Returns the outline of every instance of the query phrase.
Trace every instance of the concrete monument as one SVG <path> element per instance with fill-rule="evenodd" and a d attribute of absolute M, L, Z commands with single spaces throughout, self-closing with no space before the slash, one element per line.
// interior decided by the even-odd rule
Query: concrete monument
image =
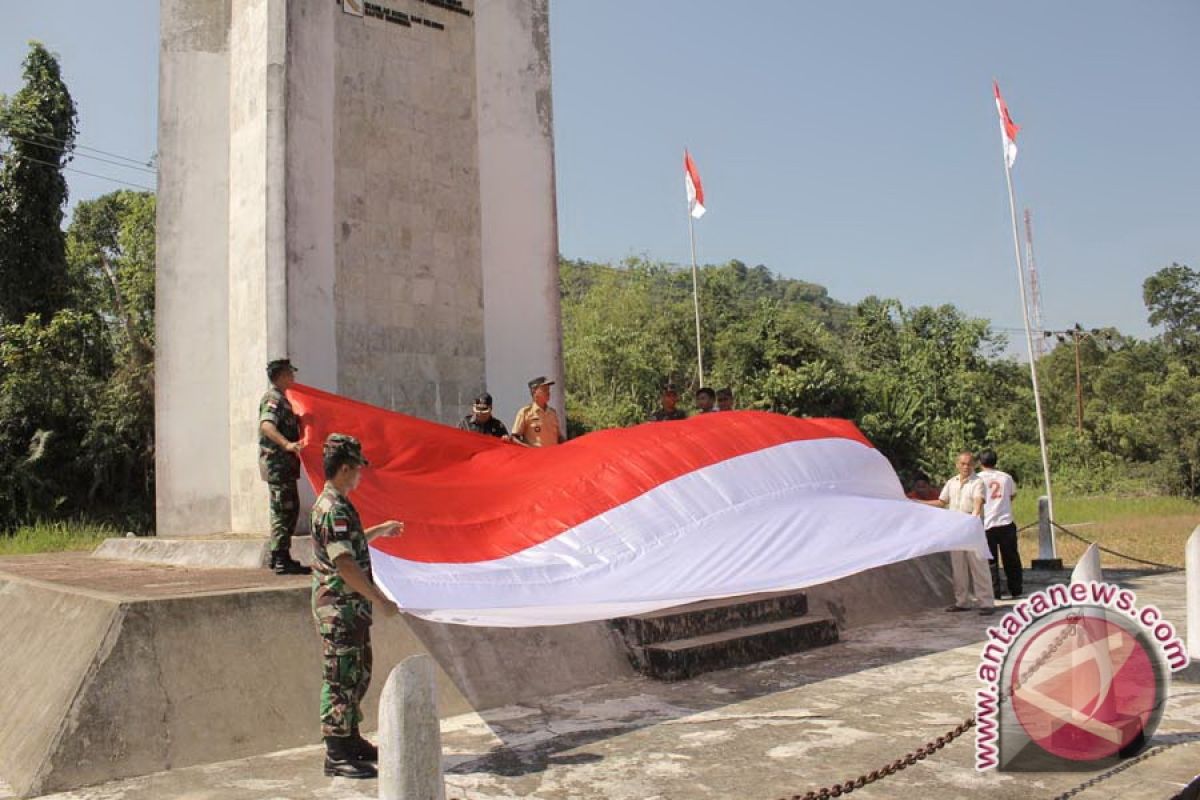
<path fill-rule="evenodd" d="M 303 383 L 439 422 L 453 422 L 485 387 L 506 415 L 528 401 L 525 381 L 533 374 L 561 374 L 547 0 L 379 0 L 163 0 L 161 10 L 156 428 L 157 531 L 162 537 L 267 531 L 266 487 L 258 478 L 256 459 L 257 401 L 265 387 L 264 364 L 287 354 L 299 367 Z"/>

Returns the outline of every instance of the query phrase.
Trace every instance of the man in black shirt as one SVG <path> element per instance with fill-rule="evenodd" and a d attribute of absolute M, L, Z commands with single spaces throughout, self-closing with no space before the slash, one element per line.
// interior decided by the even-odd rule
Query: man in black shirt
<path fill-rule="evenodd" d="M 484 393 L 475 399 L 472 409 L 473 413 L 465 417 L 459 424 L 459 429 L 507 439 L 509 434 L 505 425 L 498 419 L 492 416 L 492 408 L 493 400 L 490 394 Z"/>

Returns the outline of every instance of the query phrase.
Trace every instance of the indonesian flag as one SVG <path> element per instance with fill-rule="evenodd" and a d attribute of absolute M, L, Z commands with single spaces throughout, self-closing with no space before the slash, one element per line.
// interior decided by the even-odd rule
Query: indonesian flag
<path fill-rule="evenodd" d="M 685 158 L 684 162 L 685 172 L 685 182 L 689 212 L 692 217 L 698 219 L 702 217 L 706 210 L 704 204 L 704 193 L 702 183 L 695 164 L 687 150 L 685 148 Z"/>
<path fill-rule="evenodd" d="M 322 487 L 322 442 L 333 431 L 357 436 L 370 463 L 351 498 L 366 527 L 394 517 L 406 524 L 402 537 L 378 537 L 370 544 L 373 573 L 383 591 L 409 613 L 433 621 L 485 626 L 534 626 L 613 618 L 713 598 L 806 587 L 937 551 L 972 550 L 988 558 L 983 526 L 976 516 L 933 508 L 906 500 L 892 467 L 849 420 L 801 419 L 755 411 L 741 411 L 590 433 L 554 448 L 525 448 L 295 385 L 287 393 L 304 426 L 303 464 L 314 489 Z"/>
<path fill-rule="evenodd" d="M 995 100 L 1000 120 L 1004 153 L 1007 167 L 1011 169 L 1015 161 L 1017 154 L 1016 138 L 1019 128 L 1012 120 L 1005 102 L 1001 95 L 997 82 L 993 81 Z"/>

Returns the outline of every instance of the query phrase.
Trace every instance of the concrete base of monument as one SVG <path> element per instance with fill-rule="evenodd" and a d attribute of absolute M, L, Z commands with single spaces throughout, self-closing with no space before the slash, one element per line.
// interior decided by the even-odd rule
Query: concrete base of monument
<path fill-rule="evenodd" d="M 0 730 L 0 776 L 16 795 L 26 797 L 128 777 L 319 742 L 316 709 L 320 678 L 319 646 L 309 611 L 309 578 L 278 577 L 263 569 L 173 566 L 76 554 L 0 557 L 0 675 L 0 704 L 7 722 Z M 377 620 L 373 632 L 376 675 L 383 675 L 407 655 L 429 652 L 438 663 L 439 713 L 445 716 L 537 701 L 552 695 L 635 676 L 627 644 L 609 622 L 525 629 L 487 629 L 435 624 L 402 616 Z M 893 565 L 807 590 L 809 609 L 844 628 L 901 617 L 948 602 L 948 558 L 934 556 Z M 374 728 L 380 679 L 366 699 L 366 729 Z"/>
<path fill-rule="evenodd" d="M 92 555 L 97 558 L 170 566 L 216 568 L 254 568 L 267 566 L 270 554 L 268 537 L 260 534 L 225 534 L 227 535 L 178 538 L 156 537 L 131 537 L 106 539 Z M 311 537 L 295 536 L 291 544 L 291 556 L 305 565 L 311 563 L 312 553 Z"/>

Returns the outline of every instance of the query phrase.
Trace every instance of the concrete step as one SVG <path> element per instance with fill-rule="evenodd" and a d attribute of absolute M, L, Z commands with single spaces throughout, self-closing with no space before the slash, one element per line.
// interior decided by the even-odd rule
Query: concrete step
<path fill-rule="evenodd" d="M 807 596 L 803 591 L 764 593 L 704 601 L 643 614 L 613 619 L 612 623 L 623 635 L 630 646 L 643 646 L 665 641 L 697 637 L 730 629 L 804 616 L 808 610 Z"/>
<path fill-rule="evenodd" d="M 232 535 L 184 538 L 150 537 L 131 537 L 105 539 L 92 554 L 95 558 L 170 566 L 188 567 L 257 569 L 265 567 L 269 561 L 269 539 L 263 535 Z M 294 559 L 306 565 L 312 564 L 312 541 L 310 536 L 294 536 L 291 543 L 291 554 Z"/>
<path fill-rule="evenodd" d="M 635 662 L 644 674 L 662 680 L 682 680 L 707 672 L 766 660 L 838 642 L 837 624 L 830 618 L 814 617 L 768 622 L 689 638 L 657 643 L 634 648 Z"/>

